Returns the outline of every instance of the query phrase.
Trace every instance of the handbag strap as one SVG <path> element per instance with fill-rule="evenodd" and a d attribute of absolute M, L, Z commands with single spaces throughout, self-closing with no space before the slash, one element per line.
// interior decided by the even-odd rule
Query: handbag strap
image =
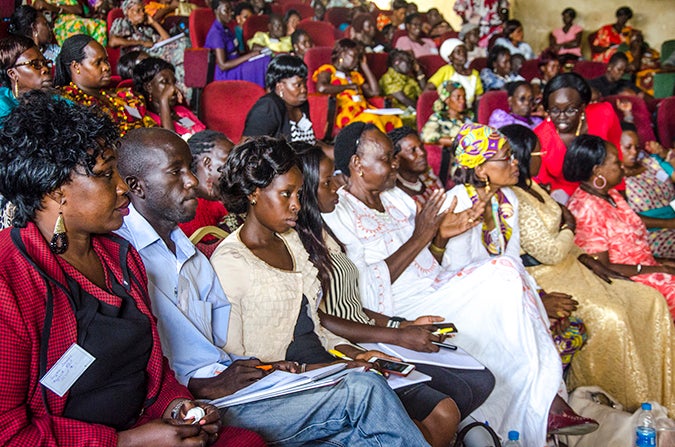
<path fill-rule="evenodd" d="M 477 428 L 481 428 L 489 434 L 492 439 L 494 447 L 501 447 L 501 443 L 498 436 L 491 427 L 484 423 L 476 421 L 469 424 L 464 427 L 457 433 L 456 440 L 453 447 L 465 447 L 464 439 L 470 430 Z"/>

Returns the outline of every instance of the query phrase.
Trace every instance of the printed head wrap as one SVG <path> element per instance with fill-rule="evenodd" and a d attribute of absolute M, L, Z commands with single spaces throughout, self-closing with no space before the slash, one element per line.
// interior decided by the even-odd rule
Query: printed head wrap
<path fill-rule="evenodd" d="M 491 158 L 502 148 L 507 141 L 503 134 L 491 127 L 475 123 L 465 123 L 456 135 L 457 147 L 455 153 L 456 160 L 460 167 L 467 169 L 473 169 Z"/>
<path fill-rule="evenodd" d="M 124 0 L 121 5 L 121 10 L 125 11 L 132 7 L 136 5 L 142 4 L 142 0 Z"/>
<path fill-rule="evenodd" d="M 446 100 L 449 98 L 453 91 L 459 88 L 464 88 L 462 84 L 454 81 L 446 80 L 439 86 L 437 90 L 439 97 L 434 103 L 432 107 L 434 112 L 443 112 L 447 110 Z"/>
<path fill-rule="evenodd" d="M 390 17 L 382 13 L 380 13 L 377 17 L 376 22 L 376 26 L 379 32 L 383 31 L 386 26 L 392 24 Z"/>

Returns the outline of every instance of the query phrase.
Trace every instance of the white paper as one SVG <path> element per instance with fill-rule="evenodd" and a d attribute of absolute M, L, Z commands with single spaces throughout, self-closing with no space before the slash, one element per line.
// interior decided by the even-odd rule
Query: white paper
<path fill-rule="evenodd" d="M 430 381 L 432 378 L 425 374 L 415 370 L 414 370 L 407 376 L 402 376 L 391 374 L 387 379 L 387 384 L 394 390 L 404 387 L 419 383 Z"/>
<path fill-rule="evenodd" d="M 64 395 L 95 360 L 95 357 L 74 342 L 61 357 L 49 370 L 39 382 L 52 391 L 60 397 Z"/>
<path fill-rule="evenodd" d="M 400 115 L 404 114 L 404 110 L 397 108 L 382 108 L 378 109 L 367 109 L 362 112 L 363 113 L 367 113 L 377 115 L 389 116 L 392 115 Z"/>
<path fill-rule="evenodd" d="M 165 45 L 180 39 L 181 38 L 185 37 L 185 33 L 180 33 L 176 35 L 169 38 L 156 43 L 150 49 L 150 51 L 153 50 L 157 49 Z"/>
<path fill-rule="evenodd" d="M 439 352 L 433 353 L 418 352 L 400 346 L 383 343 L 361 343 L 360 346 L 367 350 L 378 350 L 395 357 L 399 358 L 408 363 L 419 364 L 424 364 L 462 369 L 477 370 L 486 369 L 483 365 L 459 346 L 456 351 L 440 347 Z M 460 337 L 459 333 L 450 343 L 455 344 Z"/>

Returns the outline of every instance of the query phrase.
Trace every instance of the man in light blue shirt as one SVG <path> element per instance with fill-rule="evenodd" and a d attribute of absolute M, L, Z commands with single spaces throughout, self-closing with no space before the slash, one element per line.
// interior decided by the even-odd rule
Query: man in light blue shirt
<path fill-rule="evenodd" d="M 197 204 L 195 188 L 198 182 L 190 170 L 191 156 L 187 144 L 173 132 L 159 128 L 140 128 L 127 133 L 118 151 L 119 171 L 129 186 L 132 206 L 119 235 L 129 240 L 139 252 L 147 270 L 149 292 L 164 351 L 179 380 L 188 387 L 197 398 L 213 399 L 231 394 L 262 377 L 264 372 L 254 366 L 261 364 L 257 359 L 235 360 L 219 347 L 225 346 L 230 305 L 207 258 L 194 247 L 176 223 L 192 220 Z M 398 398 L 380 377 L 370 373 L 352 373 L 336 386 L 312 390 L 223 409 L 221 415 L 224 423 L 258 431 L 269 444 L 292 445 L 324 442 L 332 445 L 357 446 L 423 446 L 427 444 L 419 431 L 407 415 Z M 281 362 L 280 367 L 294 369 L 288 362 Z"/>

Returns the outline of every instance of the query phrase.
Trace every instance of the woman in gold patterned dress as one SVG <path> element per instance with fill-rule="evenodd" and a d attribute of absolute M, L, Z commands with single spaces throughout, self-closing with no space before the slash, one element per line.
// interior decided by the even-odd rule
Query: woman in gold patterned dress
<path fill-rule="evenodd" d="M 670 412 L 675 411 L 675 389 L 673 385 L 675 358 L 675 332 L 666 301 L 659 292 L 642 284 L 622 279 L 609 279 L 614 273 L 604 270 L 600 264 L 574 244 L 574 222 L 564 217 L 567 212 L 551 198 L 545 190 L 530 179 L 538 171 L 540 163 L 539 143 L 533 132 L 523 126 L 511 125 L 500 129 L 510 141 L 513 153 L 519 162 L 521 180 L 514 190 L 519 201 L 519 214 L 521 249 L 541 264 L 526 269 L 544 289 L 561 290 L 574 296 L 579 303 L 576 314 L 582 318 L 588 330 L 588 343 L 575 355 L 567 381 L 570 389 L 587 385 L 598 385 L 618 399 L 629 410 L 636 409 L 642 401 L 657 401 L 668 408 Z"/>
<path fill-rule="evenodd" d="M 59 45 L 63 45 L 63 43 L 68 37 L 79 34 L 85 34 L 91 36 L 103 46 L 107 46 L 107 25 L 105 20 L 90 18 L 87 17 L 90 8 L 87 2 L 83 0 L 34 0 L 32 6 L 39 11 L 50 11 L 52 16 L 57 15 L 53 22 L 53 27 L 56 38 Z"/>
<path fill-rule="evenodd" d="M 118 127 L 122 136 L 131 129 L 142 127 L 152 127 L 157 125 L 150 116 L 146 115 L 146 107 L 142 98 L 136 95 L 129 89 L 107 89 L 111 79 L 110 65 L 105 49 L 92 38 L 85 35 L 75 35 L 65 41 L 56 62 L 56 73 L 54 83 L 64 97 L 77 103 L 89 106 L 96 106 L 109 116 Z"/>

